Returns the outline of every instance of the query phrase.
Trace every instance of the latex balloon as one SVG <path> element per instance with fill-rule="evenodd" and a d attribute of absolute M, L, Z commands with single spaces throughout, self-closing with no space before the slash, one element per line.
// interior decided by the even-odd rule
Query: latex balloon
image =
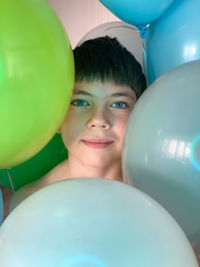
<path fill-rule="evenodd" d="M 123 183 L 99 178 L 76 178 L 61 181 L 50 185 L 38 191 L 27 198 L 13 210 L 4 222 L 0 230 L 0 257 L 1 267 L 41 266 L 56 267 L 69 267 L 73 266 L 80 267 L 92 266 L 109 267 L 119 267 L 123 266 L 130 267 L 166 267 L 170 266 L 183 267 L 198 267 L 192 248 L 182 230 L 171 216 L 157 202 L 138 190 Z"/>
<path fill-rule="evenodd" d="M 114 0 L 116 1 L 110 0 L 100 0 L 101 3 L 106 7 L 113 13 L 122 20 L 128 23 L 136 26 L 139 27 L 146 25 L 153 21 L 162 15 L 168 7 L 172 4 L 173 0 L 151 0 L 153 1 L 145 0 Z"/>
<path fill-rule="evenodd" d="M 149 30 L 149 34 L 147 38 L 144 43 L 144 58 L 146 58 L 146 63 L 148 71 L 148 78 L 149 84 L 166 72 L 175 67 L 184 63 L 194 60 L 200 59 L 200 26 L 199 28 L 200 20 L 199 12 L 200 8 L 200 0 L 176 0 L 161 17 L 150 25 Z"/>
<path fill-rule="evenodd" d="M 27 184 L 39 178 L 45 174 L 58 164 L 67 158 L 67 150 L 64 145 L 60 134 L 56 134 L 46 146 L 38 153 L 34 157 L 23 163 L 12 168 L 6 169 L 0 169 L 0 184 L 14 191 L 18 190 L 18 189 Z"/>
<path fill-rule="evenodd" d="M 10 0 L 1 2 L 0 15 L 1 34 L 0 51 L 0 158 L 0 168 L 8 168 L 19 164 L 27 160 L 33 156 L 38 152 L 46 145 L 56 132 L 65 116 L 71 98 L 74 80 L 74 66 L 72 50 L 67 36 L 61 23 L 46 1 L 40 0 L 29 1 L 25 0 Z"/>
<path fill-rule="evenodd" d="M 124 176 L 128 184 L 133 185 L 144 192 L 148 194 L 165 207 L 173 216 L 185 232 L 195 249 L 196 253 L 200 253 L 200 214 L 199 210 L 200 196 L 200 125 L 199 106 L 200 92 L 199 88 L 200 80 L 200 60 L 186 63 L 168 72 L 157 80 L 146 90 L 137 103 L 129 119 L 125 136 L 122 157 Z"/>
<path fill-rule="evenodd" d="M 79 45 L 85 41 L 91 39 L 103 36 L 109 36 L 113 38 L 117 38 L 119 42 L 127 48 L 135 57 L 141 65 L 143 64 L 142 57 L 142 52 L 143 48 L 142 43 L 142 39 L 141 41 L 139 30 L 135 27 L 124 22 L 114 21 L 116 22 L 110 22 L 102 24 L 94 28 L 90 31 L 85 34 L 81 39 L 78 44 Z"/>
<path fill-rule="evenodd" d="M 0 226 L 3 220 L 3 199 L 1 189 L 0 187 Z"/>

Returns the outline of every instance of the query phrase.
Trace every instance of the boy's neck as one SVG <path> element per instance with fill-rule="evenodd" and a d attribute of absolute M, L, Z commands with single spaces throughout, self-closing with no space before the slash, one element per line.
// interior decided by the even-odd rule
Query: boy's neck
<path fill-rule="evenodd" d="M 21 202 L 21 201 L 32 193 L 40 189 L 49 184 L 66 179 L 71 178 L 82 178 L 86 177 L 97 178 L 105 178 L 110 180 L 114 180 L 124 182 L 122 175 L 121 160 L 113 164 L 113 166 L 105 166 L 102 168 L 97 168 L 90 166 L 86 166 L 80 162 L 70 157 L 70 158 L 64 161 L 58 165 L 48 173 L 39 179 L 31 183 L 26 185 L 17 191 L 14 195 L 14 197 L 11 202 L 10 209 L 11 210 Z"/>
<path fill-rule="evenodd" d="M 53 171 L 52 173 L 50 172 L 49 174 L 52 174 L 47 178 L 51 184 L 53 181 L 55 178 L 58 182 L 58 180 L 63 180 L 69 178 L 87 177 L 96 178 L 104 178 L 112 180 L 116 180 L 119 181 L 124 182 L 122 175 L 121 160 L 120 160 L 111 166 L 104 166 L 103 168 L 91 166 L 86 166 L 72 157 L 69 157 L 69 158 L 60 164 L 54 169 L 58 169 L 56 171 L 57 175 L 54 176 Z"/>

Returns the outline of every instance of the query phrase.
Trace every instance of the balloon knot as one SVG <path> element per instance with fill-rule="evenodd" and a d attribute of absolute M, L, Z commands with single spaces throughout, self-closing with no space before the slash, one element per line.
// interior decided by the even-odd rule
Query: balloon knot
<path fill-rule="evenodd" d="M 147 25 L 144 26 L 144 25 L 138 27 L 140 31 L 140 37 L 143 39 L 147 37 L 149 33 L 149 24 Z"/>

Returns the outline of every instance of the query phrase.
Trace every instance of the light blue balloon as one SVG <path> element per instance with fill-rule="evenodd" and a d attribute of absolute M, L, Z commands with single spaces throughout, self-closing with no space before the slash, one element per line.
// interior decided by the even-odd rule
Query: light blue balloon
<path fill-rule="evenodd" d="M 122 20 L 130 24 L 134 25 L 138 27 L 141 27 L 148 24 L 156 19 L 161 16 L 174 0 L 120 0 L 100 0 L 101 3 L 106 7 L 113 13 Z"/>
<path fill-rule="evenodd" d="M 1 189 L 0 187 L 0 226 L 3 220 L 3 199 Z"/>
<path fill-rule="evenodd" d="M 145 41 L 144 48 L 144 57 L 146 61 L 148 81 L 150 85 L 156 78 L 157 78 L 171 69 L 177 66 L 182 64 L 193 60 L 200 59 L 200 0 L 175 0 L 165 13 L 157 20 L 150 25 L 149 30 L 149 35 Z"/>
<path fill-rule="evenodd" d="M 197 267 L 196 258 L 187 238 L 180 227 L 164 208 L 148 196 L 133 187 L 120 182 L 90 177 L 92 178 L 77 178 L 64 180 L 50 185 L 32 194 L 11 212 L 0 228 L 0 259 L 1 267 L 19 267 L 23 266 L 34 267 L 149 267 Z"/>
<path fill-rule="evenodd" d="M 144 93 L 138 101 L 128 121 L 124 142 L 122 157 L 124 178 L 129 185 L 133 185 L 140 190 L 151 196 L 170 212 L 185 232 L 193 246 L 196 254 L 200 254 L 200 115 L 200 59 L 180 65 L 168 72 L 155 81 Z"/>

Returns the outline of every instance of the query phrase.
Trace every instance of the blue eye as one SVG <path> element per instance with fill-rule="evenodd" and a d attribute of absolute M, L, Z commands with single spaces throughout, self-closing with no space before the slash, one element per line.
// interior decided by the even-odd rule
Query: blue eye
<path fill-rule="evenodd" d="M 87 101 L 80 99 L 76 100 L 75 100 L 71 102 L 72 105 L 77 106 L 89 106 L 89 103 Z"/>
<path fill-rule="evenodd" d="M 111 106 L 118 109 L 124 109 L 128 107 L 128 105 L 124 102 L 116 102 L 111 105 Z"/>

